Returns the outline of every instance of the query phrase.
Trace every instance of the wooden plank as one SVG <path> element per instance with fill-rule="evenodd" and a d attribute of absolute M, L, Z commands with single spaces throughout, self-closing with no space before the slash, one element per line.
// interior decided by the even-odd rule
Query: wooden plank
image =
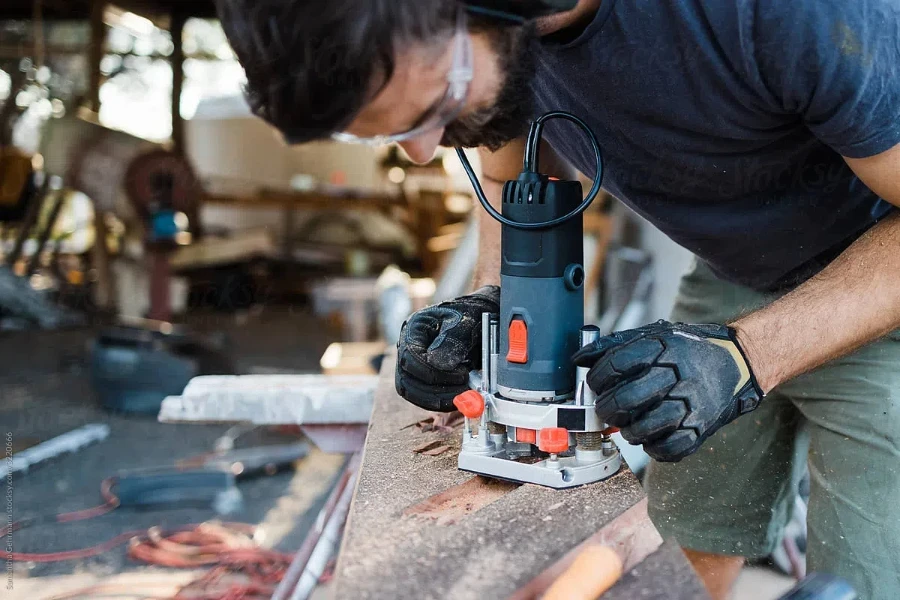
<path fill-rule="evenodd" d="M 701 581 L 684 554 L 674 540 L 667 540 L 664 545 L 640 564 L 632 569 L 610 590 L 603 596 L 603 600 L 655 600 L 663 597 L 669 600 L 709 600 L 709 596 Z"/>
<path fill-rule="evenodd" d="M 172 72 L 172 91 L 171 104 L 172 140 L 175 153 L 185 155 L 185 134 L 184 121 L 181 115 L 181 102 L 184 83 L 184 65 L 183 34 L 188 15 L 181 7 L 173 6 L 171 16 L 170 34 L 173 44 L 173 52 L 170 60 Z"/>
<path fill-rule="evenodd" d="M 94 224 L 96 240 L 91 249 L 91 265 L 97 273 L 97 278 L 92 293 L 95 306 L 102 311 L 114 311 L 116 304 L 116 283 L 112 268 L 112 262 L 107 242 L 109 235 L 109 230 L 104 211 L 95 208 Z"/>
<path fill-rule="evenodd" d="M 579 554 L 589 545 L 600 545 L 612 548 L 622 560 L 623 568 L 626 572 L 638 565 L 649 555 L 658 549 L 663 541 L 647 514 L 647 502 L 645 498 L 577 546 L 573 548 L 560 560 L 545 570 L 513 595 L 509 600 L 529 600 L 540 597 L 550 586 L 572 563 Z"/>
<path fill-rule="evenodd" d="M 456 464 L 460 443 L 460 429 L 425 431 L 415 424 L 431 415 L 405 402 L 394 392 L 393 374 L 396 358 L 387 358 L 378 387 L 361 471 L 336 571 L 335 599 L 507 598 L 593 535 L 627 513 L 638 518 L 630 527 L 659 542 L 658 534 L 640 513 L 641 507 L 629 513 L 644 497 L 638 481 L 627 468 L 606 481 L 572 490 L 558 491 L 537 486 L 493 482 L 458 470 Z M 434 457 L 413 452 L 430 441 L 452 449 Z M 645 542 L 649 552 L 656 546 Z"/>

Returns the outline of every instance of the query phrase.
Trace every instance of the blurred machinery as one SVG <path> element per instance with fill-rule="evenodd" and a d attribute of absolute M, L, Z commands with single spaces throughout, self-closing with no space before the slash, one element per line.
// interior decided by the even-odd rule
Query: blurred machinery
<path fill-rule="evenodd" d="M 175 153 L 160 149 L 139 156 L 133 160 L 126 173 L 125 188 L 132 206 L 144 224 L 146 253 L 150 262 L 150 305 L 149 318 L 164 321 L 171 320 L 170 284 L 171 280 L 170 255 L 180 245 L 185 245 L 191 242 L 191 226 L 196 231 L 200 220 L 196 218 L 201 190 L 192 168 L 185 158 Z M 193 223 L 188 215 L 195 215 Z"/>
<path fill-rule="evenodd" d="M 100 308 L 114 309 L 115 290 L 107 243 L 109 217 L 114 217 L 126 225 L 126 250 L 132 252 L 130 259 L 145 260 L 150 273 L 150 318 L 166 321 L 171 318 L 169 291 L 170 281 L 169 256 L 176 247 L 189 243 L 199 232 L 199 209 L 202 190 L 191 166 L 185 157 L 162 146 L 124 133 L 105 128 L 89 119 L 67 118 L 51 121 L 42 143 L 44 170 L 50 175 L 61 176 L 67 185 L 85 193 L 93 200 L 96 212 L 95 225 L 98 241 L 93 252 L 92 261 L 97 281 L 94 301 Z"/>
<path fill-rule="evenodd" d="M 90 345 L 91 379 L 98 397 L 105 408 L 115 411 L 156 415 L 165 396 L 180 394 L 190 380 L 198 375 L 231 374 L 236 371 L 227 348 L 227 340 L 223 338 L 198 335 L 183 327 L 155 321 L 138 321 L 107 328 Z"/>

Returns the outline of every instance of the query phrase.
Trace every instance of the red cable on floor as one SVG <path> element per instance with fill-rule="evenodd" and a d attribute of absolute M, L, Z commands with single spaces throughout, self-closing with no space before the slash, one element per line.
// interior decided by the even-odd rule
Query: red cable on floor
<path fill-rule="evenodd" d="M 118 508 L 120 504 L 120 499 L 111 491 L 117 480 L 116 477 L 108 477 L 101 482 L 101 495 L 104 500 L 104 504 L 92 508 L 60 514 L 56 516 L 57 522 L 72 522 L 96 517 L 107 513 Z"/>
<path fill-rule="evenodd" d="M 105 502 L 98 506 L 87 509 L 58 514 L 51 516 L 26 518 L 15 522 L 10 525 L 0 528 L 0 539 L 4 538 L 10 533 L 45 521 L 66 522 L 73 522 L 93 518 L 113 511 L 120 506 L 119 498 L 111 491 L 116 482 L 116 477 L 109 477 L 101 482 L 101 495 Z"/>
<path fill-rule="evenodd" d="M 172 600 L 269 600 L 290 566 L 293 555 L 261 548 L 253 538 L 255 527 L 249 524 L 208 522 L 180 527 L 164 532 L 157 527 L 126 532 L 98 545 L 80 549 L 48 553 L 12 553 L 9 557 L 12 561 L 46 563 L 94 557 L 129 542 L 128 556 L 134 560 L 165 567 L 180 568 L 215 567 L 202 577 L 182 588 Z M 103 480 L 100 491 L 105 503 L 96 507 L 40 518 L 22 519 L 0 530 L 0 539 L 10 533 L 46 520 L 62 523 L 83 520 L 105 514 L 119 507 L 119 500 L 112 490 L 117 480 L 113 477 Z M 79 597 L 96 587 L 64 597 Z"/>
<path fill-rule="evenodd" d="M 126 532 L 104 543 L 84 549 L 47 553 L 12 553 L 12 560 L 44 563 L 92 557 L 130 541 L 128 556 L 135 560 L 164 567 L 179 568 L 216 567 L 200 578 L 181 589 L 173 600 L 264 600 L 270 598 L 289 566 L 293 556 L 259 547 L 252 537 L 255 527 L 241 523 L 219 523 L 209 522 L 177 528 L 166 532 L 156 528 Z"/>
<path fill-rule="evenodd" d="M 107 541 L 94 546 L 80 549 L 47 553 L 27 553 L 15 552 L 8 555 L 12 561 L 23 562 L 49 563 L 88 558 L 96 556 L 126 543 L 133 539 L 146 535 L 147 530 L 133 530 L 119 535 Z"/>

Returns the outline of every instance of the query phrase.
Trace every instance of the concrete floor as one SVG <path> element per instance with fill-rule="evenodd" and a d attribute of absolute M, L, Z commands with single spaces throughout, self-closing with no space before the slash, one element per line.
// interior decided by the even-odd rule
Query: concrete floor
<path fill-rule="evenodd" d="M 88 423 L 107 423 L 112 431 L 108 439 L 73 454 L 61 457 L 13 479 L 14 520 L 90 507 L 100 503 L 99 486 L 103 479 L 121 470 L 166 466 L 180 459 L 208 451 L 227 426 L 159 424 L 155 419 L 111 414 L 99 407 L 88 379 L 85 347 L 94 334 L 91 330 L 63 332 L 24 332 L 0 336 L 0 434 L 12 433 L 17 448 L 52 437 Z M 239 482 L 244 504 L 239 511 L 226 519 L 263 525 L 268 545 L 287 551 L 297 548 L 314 520 L 345 458 L 316 452 L 299 464 L 296 470 Z M 217 315 L 198 319 L 198 328 L 224 330 L 230 338 L 240 372 L 318 372 L 318 359 L 336 334 L 304 312 L 265 312 L 238 317 Z M 87 547 L 110 539 L 123 532 L 158 525 L 164 528 L 209 520 L 217 516 L 210 508 L 193 506 L 139 511 L 124 507 L 110 514 L 82 522 L 38 524 L 14 533 L 14 549 L 19 552 L 49 552 Z M 124 578 L 147 577 L 177 583 L 184 575 L 180 572 L 173 581 L 164 570 L 148 568 L 130 561 L 122 547 L 94 558 L 56 563 L 14 563 L 13 590 L 6 590 L 5 598 L 40 600 L 116 574 Z M 237 446 L 278 443 L 294 440 L 269 432 L 257 432 L 240 439 Z"/>

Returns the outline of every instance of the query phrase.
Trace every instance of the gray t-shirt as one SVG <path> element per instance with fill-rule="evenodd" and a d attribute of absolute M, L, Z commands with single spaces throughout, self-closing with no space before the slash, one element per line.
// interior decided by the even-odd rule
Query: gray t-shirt
<path fill-rule="evenodd" d="M 538 69 L 534 90 L 539 111 L 568 110 L 587 120 L 603 145 L 606 168 L 604 187 L 676 241 L 706 261 L 721 278 L 761 290 L 788 288 L 818 271 L 891 209 L 855 177 L 840 155 L 856 158 L 876 155 L 900 143 L 900 0 L 604 0 L 594 20 L 577 39 L 563 46 L 546 40 L 535 47 Z M 592 152 L 583 135 L 566 123 L 547 125 L 545 139 L 587 176 L 594 176 Z"/>

